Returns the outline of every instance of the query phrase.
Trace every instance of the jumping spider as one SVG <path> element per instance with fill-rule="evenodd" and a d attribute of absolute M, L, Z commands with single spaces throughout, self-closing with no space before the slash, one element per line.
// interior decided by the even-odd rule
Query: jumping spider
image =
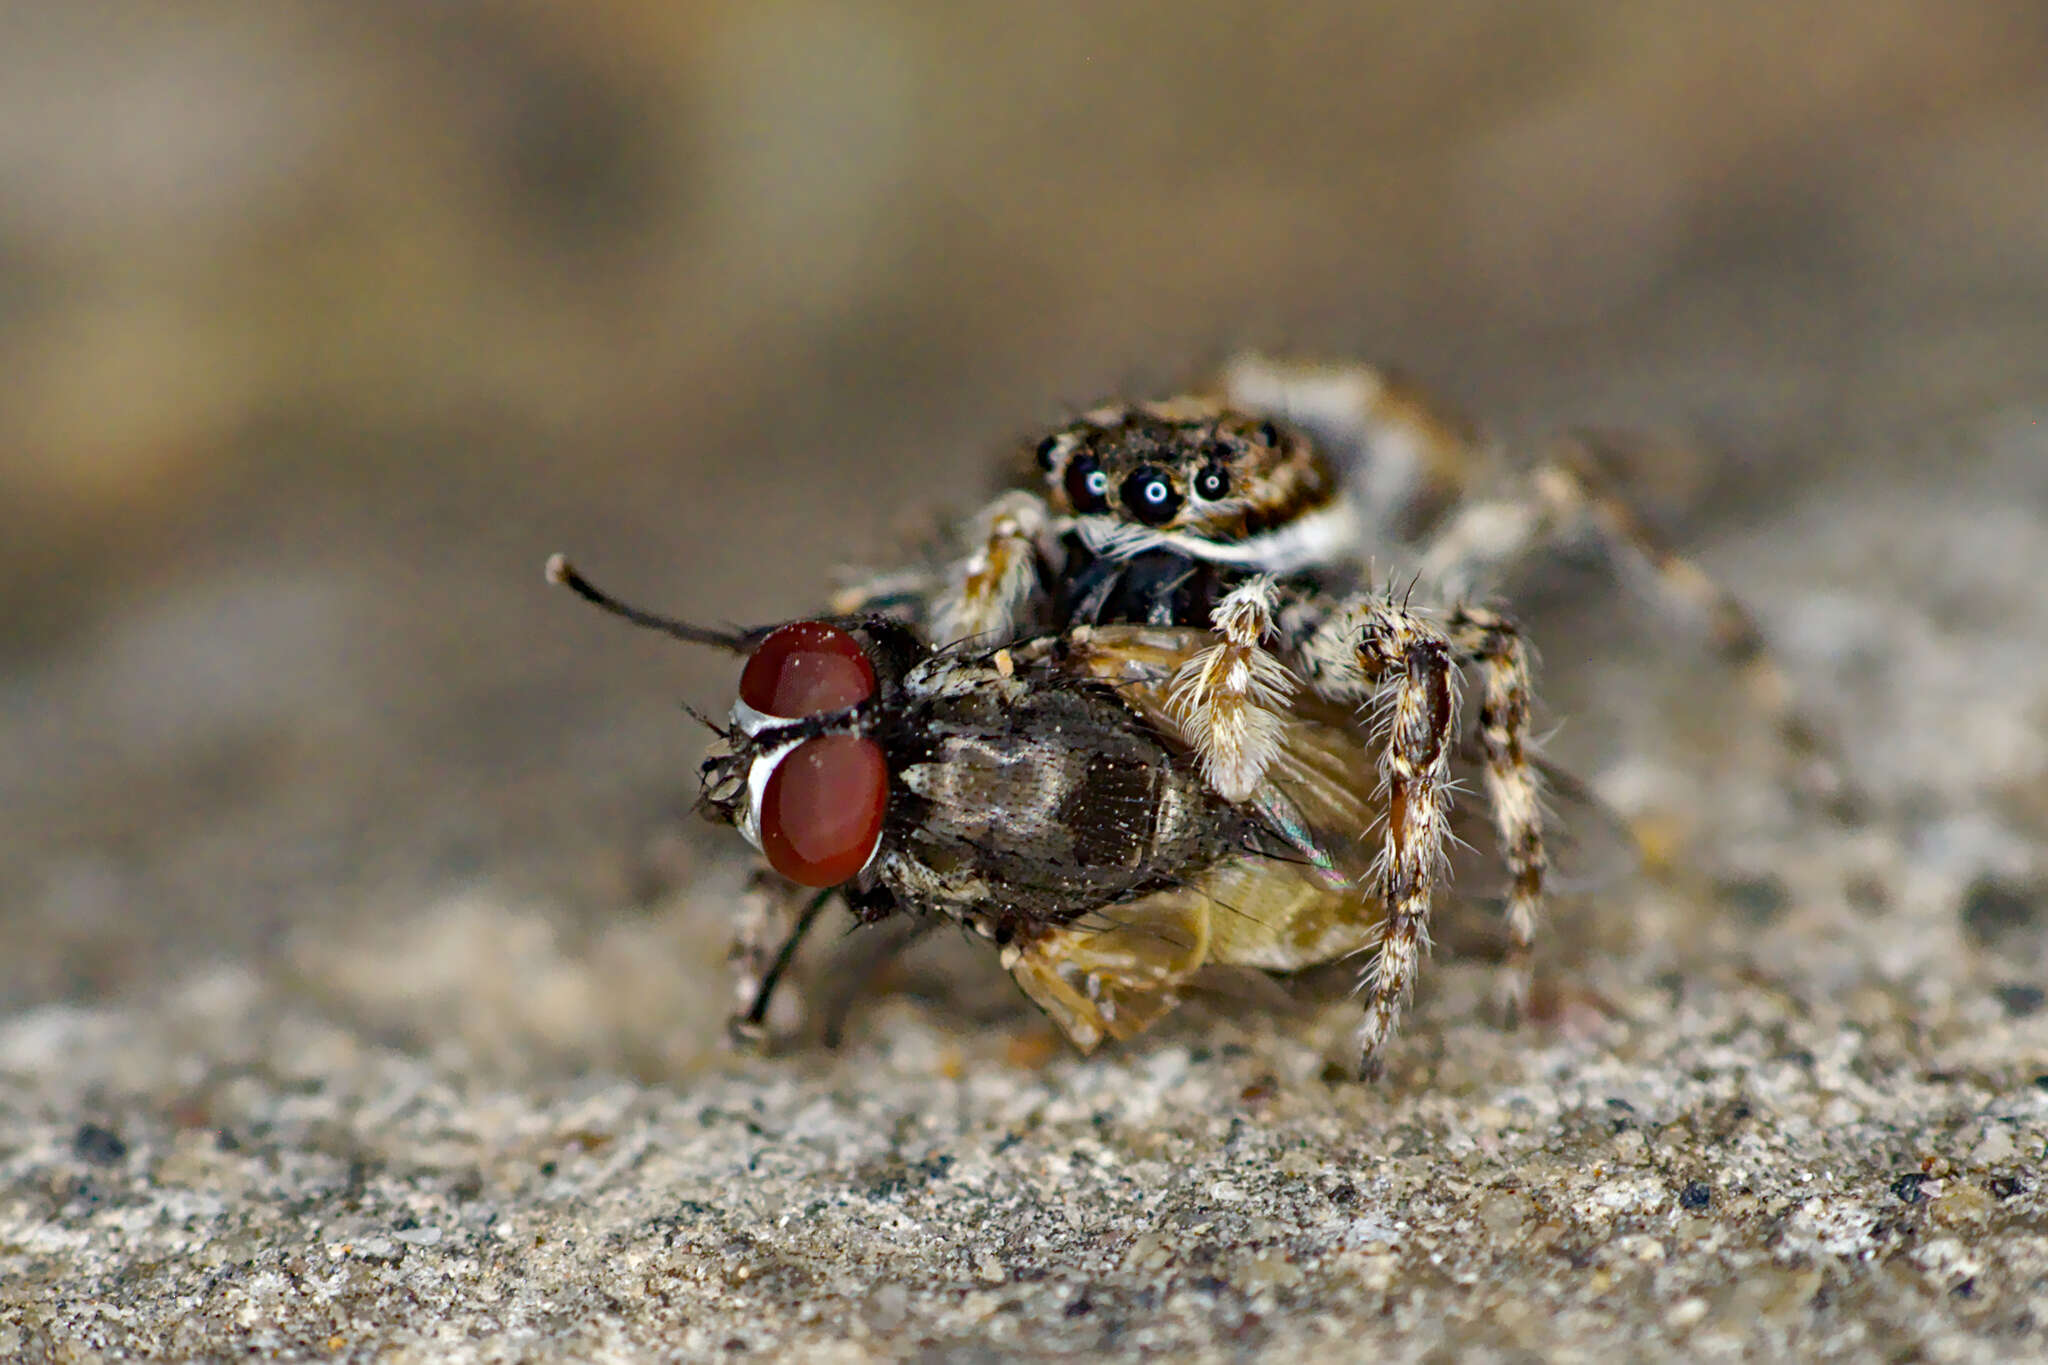
<path fill-rule="evenodd" d="M 1093 410 L 1030 445 L 1037 478 L 996 498 L 967 525 L 959 559 L 883 575 L 838 594 L 835 611 L 895 613 L 938 647 L 967 639 L 997 644 L 1120 622 L 1209 630 L 1212 643 L 1188 653 L 1170 680 L 1164 719 L 1194 751 L 1213 790 L 1230 801 L 1260 804 L 1303 702 L 1357 709 L 1380 747 L 1374 815 L 1384 823 L 1373 871 L 1355 893 L 1376 905 L 1349 918 L 1382 921 L 1358 1043 L 1364 1073 L 1373 1074 L 1415 979 L 1444 862 L 1464 671 L 1479 677 L 1477 732 L 1491 814 L 1510 874 L 1504 912 L 1511 947 L 1500 990 L 1507 1013 L 1518 1013 L 1528 997 L 1528 955 L 1548 872 L 1543 785 L 1530 751 L 1530 650 L 1510 617 L 1474 603 L 1515 562 L 1546 545 L 1591 534 L 1617 559 L 1648 567 L 1660 593 L 1706 618 L 1722 655 L 1745 672 L 1813 788 L 1838 791 L 1840 781 L 1791 707 L 1782 677 L 1747 610 L 1694 565 L 1671 552 L 1601 481 L 1591 448 L 1577 442 L 1518 478 L 1489 479 L 1492 452 L 1416 392 L 1369 368 L 1296 366 L 1248 357 L 1228 367 L 1210 393 Z M 1404 567 L 1400 588 L 1372 576 L 1375 559 Z"/>

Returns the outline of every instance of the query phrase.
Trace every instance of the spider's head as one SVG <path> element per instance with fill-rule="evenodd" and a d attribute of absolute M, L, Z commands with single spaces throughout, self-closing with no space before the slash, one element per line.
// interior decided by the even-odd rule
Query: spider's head
<path fill-rule="evenodd" d="M 1070 518 L 1091 551 L 1112 559 L 1165 548 L 1198 559 L 1284 573 L 1327 557 L 1343 528 L 1333 524 L 1348 517 L 1338 482 L 1326 461 L 1304 435 L 1271 419 L 1225 407 L 1209 400 L 1189 398 L 1159 403 L 1114 406 L 1092 411 L 1040 441 L 1034 450 L 1053 510 Z"/>

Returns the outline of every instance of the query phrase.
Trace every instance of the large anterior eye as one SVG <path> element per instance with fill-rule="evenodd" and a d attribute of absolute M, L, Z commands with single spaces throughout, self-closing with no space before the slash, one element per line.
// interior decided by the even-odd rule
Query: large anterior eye
<path fill-rule="evenodd" d="M 1070 503 L 1076 512 L 1085 515 L 1103 512 L 1108 508 L 1109 478 L 1092 455 L 1082 455 L 1069 462 L 1064 480 L 1064 487 Z"/>
<path fill-rule="evenodd" d="M 801 885 L 822 888 L 838 886 L 853 879 L 867 864 L 880 840 L 887 808 L 889 780 L 885 756 L 876 741 L 855 735 L 833 734 L 807 740 L 778 760 L 768 778 L 758 814 L 761 849 L 776 872 Z"/>
<path fill-rule="evenodd" d="M 1148 466 L 1139 468 L 1126 479 L 1121 490 L 1122 501 L 1137 519 L 1149 525 L 1162 525 L 1172 520 L 1184 499 L 1163 471 Z"/>
<path fill-rule="evenodd" d="M 740 699 L 749 707 L 765 716 L 794 720 L 822 712 L 852 707 L 873 697 L 878 689 L 874 669 L 861 645 L 845 630 L 824 622 L 806 621 L 785 625 L 772 632 L 755 649 L 744 668 L 739 687 Z"/>

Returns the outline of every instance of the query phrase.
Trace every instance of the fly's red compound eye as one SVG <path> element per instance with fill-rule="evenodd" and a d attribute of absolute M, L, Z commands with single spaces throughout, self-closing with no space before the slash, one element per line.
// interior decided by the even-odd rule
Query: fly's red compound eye
<path fill-rule="evenodd" d="M 815 621 L 793 623 L 776 629 L 757 646 L 745 665 L 739 687 L 741 701 L 763 715 L 792 720 L 856 705 L 876 695 L 877 686 L 874 668 L 857 641 L 848 632 L 830 624 Z"/>
<path fill-rule="evenodd" d="M 757 790 L 759 843 L 772 868 L 794 882 L 823 889 L 850 881 L 870 860 L 879 842 L 888 800 L 889 778 L 885 754 L 874 740 L 851 734 L 827 734 L 808 739 L 776 757 Z M 764 638 L 747 660 L 739 685 L 740 704 L 762 717 L 791 722 L 852 707 L 873 699 L 878 690 L 874 666 L 852 634 L 826 622 L 805 621 L 782 626 Z"/>
<path fill-rule="evenodd" d="M 849 882 L 867 864 L 881 837 L 888 796 L 888 773 L 883 751 L 873 740 L 851 735 L 824 735 L 804 742 L 778 760 L 766 783 L 759 813 L 760 846 L 774 870 L 800 885 L 824 888 Z"/>

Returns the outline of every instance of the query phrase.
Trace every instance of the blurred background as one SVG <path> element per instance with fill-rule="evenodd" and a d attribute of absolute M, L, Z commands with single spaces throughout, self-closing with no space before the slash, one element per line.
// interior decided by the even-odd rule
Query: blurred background
<path fill-rule="evenodd" d="M 1669 3 L 920 4 L 648 0 L 118 4 L 0 3 L 0 997 L 0 1008 L 128 990 L 209 960 L 283 961 L 314 982 L 348 968 L 331 935 L 362 930 L 364 982 L 446 946 L 645 959 L 656 999 L 665 964 L 607 928 L 688 876 L 715 841 L 680 829 L 699 743 L 675 702 L 722 708 L 731 665 L 625 632 L 542 585 L 542 559 L 559 548 L 622 595 L 703 619 L 760 621 L 811 609 L 838 563 L 885 561 L 942 515 L 973 506 L 1017 437 L 1099 396 L 1169 388 L 1242 345 L 1394 361 L 1514 441 L 1576 423 L 1640 430 L 1694 454 L 1650 474 L 1649 502 L 1671 532 L 1780 503 L 1787 487 L 1929 457 L 1891 436 L 2041 390 L 2048 364 L 2048 9 L 1944 0 Z M 409 919 L 410 907 L 483 879 L 529 911 Z"/>

